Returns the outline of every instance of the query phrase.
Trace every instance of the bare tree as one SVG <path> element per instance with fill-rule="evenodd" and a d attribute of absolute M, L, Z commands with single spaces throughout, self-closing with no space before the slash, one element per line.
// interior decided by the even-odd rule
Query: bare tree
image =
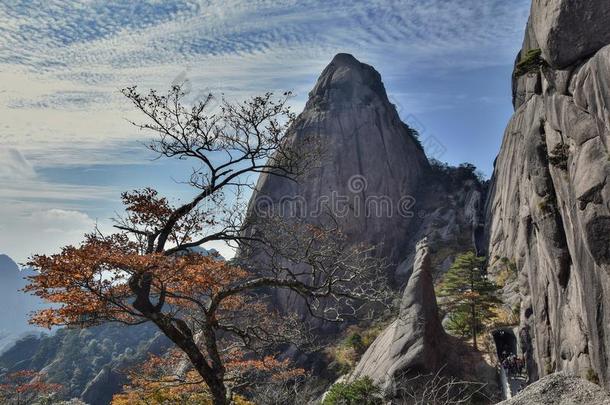
<path fill-rule="evenodd" d="M 306 404 L 314 404 L 323 394 L 325 385 L 310 375 L 305 375 L 285 381 L 271 381 L 257 385 L 254 394 L 253 401 L 258 405 L 267 405 Z"/>
<path fill-rule="evenodd" d="M 485 397 L 484 391 L 486 384 L 477 382 L 463 381 L 453 377 L 443 375 L 444 367 L 435 373 L 414 375 L 405 374 L 394 381 L 394 398 L 392 403 L 398 405 L 452 405 L 471 404 L 476 397 Z"/>

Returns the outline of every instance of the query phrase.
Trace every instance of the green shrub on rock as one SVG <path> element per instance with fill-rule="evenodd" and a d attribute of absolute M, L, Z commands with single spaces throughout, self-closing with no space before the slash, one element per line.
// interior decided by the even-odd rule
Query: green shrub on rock
<path fill-rule="evenodd" d="M 364 377 L 356 380 L 350 383 L 337 383 L 332 386 L 326 395 L 321 405 L 381 405 L 383 402 L 380 388 L 368 377 Z"/>
<path fill-rule="evenodd" d="M 588 368 L 585 375 L 585 378 L 589 381 L 595 384 L 600 385 L 600 380 L 598 375 L 593 368 Z"/>
<path fill-rule="evenodd" d="M 516 77 L 520 77 L 527 74 L 532 73 L 536 73 L 542 67 L 546 65 L 545 61 L 542 58 L 542 54 L 541 49 L 532 49 L 528 51 L 523 55 L 520 61 L 516 64 L 514 73 Z"/>

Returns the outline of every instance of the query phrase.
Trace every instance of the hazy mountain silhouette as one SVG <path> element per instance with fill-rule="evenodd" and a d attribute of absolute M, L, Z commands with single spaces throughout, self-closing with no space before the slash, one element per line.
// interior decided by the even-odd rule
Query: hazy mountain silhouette
<path fill-rule="evenodd" d="M 33 332 L 43 330 L 28 324 L 28 317 L 30 312 L 40 308 L 44 305 L 41 300 L 34 296 L 27 294 L 20 290 L 27 284 L 26 276 L 33 273 L 31 269 L 20 269 L 18 265 L 8 256 L 4 254 L 0 254 L 0 352 L 4 350 L 18 338 L 28 332 Z"/>

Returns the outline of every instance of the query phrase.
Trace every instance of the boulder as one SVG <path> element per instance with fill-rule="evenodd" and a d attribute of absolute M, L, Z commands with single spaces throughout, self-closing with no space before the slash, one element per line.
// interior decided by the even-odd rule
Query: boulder
<path fill-rule="evenodd" d="M 605 405 L 610 404 L 610 396 L 599 386 L 581 378 L 563 373 L 555 373 L 543 378 L 535 383 L 526 388 L 514 397 L 497 405 L 573 405 L 577 404 L 598 405 Z"/>
<path fill-rule="evenodd" d="M 533 0 L 530 17 L 537 44 L 542 51 L 543 58 L 554 68 L 562 68 L 575 63 L 581 59 L 589 57 L 606 45 L 610 44 L 610 9 L 606 0 Z"/>
<path fill-rule="evenodd" d="M 353 380 L 367 376 L 386 389 L 390 388 L 395 378 L 403 373 L 416 374 L 424 374 L 436 371 L 442 367 L 446 361 L 448 342 L 448 338 L 444 331 L 439 317 L 432 276 L 430 251 L 426 240 L 422 240 L 418 245 L 413 270 L 403 294 L 398 318 L 380 334 L 364 354 L 349 378 Z"/>

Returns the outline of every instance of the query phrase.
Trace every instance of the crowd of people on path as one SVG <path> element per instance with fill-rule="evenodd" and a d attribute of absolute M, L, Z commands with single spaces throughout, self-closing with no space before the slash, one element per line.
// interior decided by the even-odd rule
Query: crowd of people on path
<path fill-rule="evenodd" d="M 501 356 L 502 358 L 501 362 L 502 366 L 506 372 L 509 376 L 513 375 L 514 376 L 523 374 L 524 368 L 524 360 L 513 353 L 508 353 L 504 351 Z"/>

